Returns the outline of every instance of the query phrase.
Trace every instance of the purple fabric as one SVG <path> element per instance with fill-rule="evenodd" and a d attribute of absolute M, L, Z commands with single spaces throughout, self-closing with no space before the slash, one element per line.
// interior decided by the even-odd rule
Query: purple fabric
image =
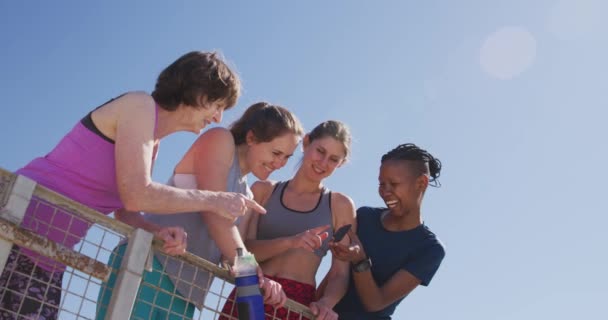
<path fill-rule="evenodd" d="M 23 168 L 19 169 L 16 173 L 31 178 L 39 184 L 103 213 L 108 214 L 123 207 L 117 188 L 114 145 L 100 137 L 86 128 L 79 122 L 59 143 L 51 152 L 44 157 L 36 158 Z M 35 198 L 30 202 L 23 221 L 22 226 L 61 244 L 71 248 L 84 237 L 90 225 L 72 214 L 64 210 L 59 210 Z M 40 257 L 31 251 L 24 248 L 22 252 L 35 260 L 40 259 L 39 266 L 49 270 L 57 269 L 50 266 L 55 265 L 51 260 L 44 257 Z"/>
<path fill-rule="evenodd" d="M 59 143 L 51 152 L 44 157 L 36 158 L 23 168 L 19 169 L 16 173 L 26 176 L 36 181 L 40 184 L 103 213 L 107 214 L 123 206 L 117 190 L 114 145 L 100 137 L 86 128 L 79 122 Z"/>
<path fill-rule="evenodd" d="M 88 129 L 79 122 L 59 143 L 51 152 L 44 157 L 36 158 L 24 167 L 15 172 L 30 178 L 48 188 L 107 215 L 116 210 L 124 207 L 119 195 L 116 181 L 115 150 L 114 144 L 104 139 Z M 24 217 L 22 226 L 61 244 L 71 248 L 85 236 L 91 224 L 78 218 L 66 210 L 60 210 L 37 199 L 32 199 Z M 39 259 L 39 266 L 50 271 L 63 268 L 45 257 L 41 257 L 29 250 L 23 248 L 23 252 L 35 261 Z M 156 116 L 159 111 L 156 107 Z"/>

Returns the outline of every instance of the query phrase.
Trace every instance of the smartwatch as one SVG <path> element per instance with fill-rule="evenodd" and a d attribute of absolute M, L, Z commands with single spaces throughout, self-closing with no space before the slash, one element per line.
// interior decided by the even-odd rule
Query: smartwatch
<path fill-rule="evenodd" d="M 369 257 L 367 258 L 351 265 L 351 269 L 355 272 L 362 272 L 366 271 L 370 269 L 372 265 L 371 259 Z"/>

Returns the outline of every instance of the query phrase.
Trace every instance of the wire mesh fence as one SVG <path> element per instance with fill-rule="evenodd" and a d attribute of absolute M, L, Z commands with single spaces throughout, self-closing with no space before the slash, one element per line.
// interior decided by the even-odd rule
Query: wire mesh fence
<path fill-rule="evenodd" d="M 166 256 L 159 251 L 161 243 L 152 239 L 150 234 L 131 227 L 55 193 L 28 180 L 0 169 L 0 300 L 0 319 L 60 319 L 64 320 L 133 319 L 238 319 L 222 312 L 233 287 L 233 280 L 228 271 L 192 254 L 175 257 Z M 284 310 L 267 312 L 267 319 L 313 319 L 310 309 L 289 299 Z"/>

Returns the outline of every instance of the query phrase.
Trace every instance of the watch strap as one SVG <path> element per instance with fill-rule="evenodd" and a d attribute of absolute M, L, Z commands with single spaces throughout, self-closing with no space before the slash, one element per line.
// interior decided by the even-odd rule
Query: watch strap
<path fill-rule="evenodd" d="M 370 269 L 372 265 L 371 259 L 369 257 L 365 259 L 353 264 L 352 265 L 351 267 L 354 272 L 362 272 L 366 271 Z"/>

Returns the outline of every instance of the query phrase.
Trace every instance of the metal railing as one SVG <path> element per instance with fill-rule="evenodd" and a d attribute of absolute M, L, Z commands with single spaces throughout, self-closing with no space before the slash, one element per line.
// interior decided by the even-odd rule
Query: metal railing
<path fill-rule="evenodd" d="M 190 253 L 172 258 L 183 266 L 197 267 L 198 272 L 209 272 L 212 276 L 203 288 L 191 282 L 192 288 L 206 292 L 205 303 L 197 308 L 178 293 L 162 268 L 157 268 L 158 259 L 168 258 L 160 253 L 161 241 L 153 238 L 150 233 L 130 226 L 65 197 L 44 187 L 25 177 L 0 169 L 0 271 L 10 279 L 13 274 L 34 280 L 32 274 L 23 274 L 19 268 L 8 269 L 7 261 L 15 245 L 27 249 L 27 257 L 36 264 L 58 263 L 64 270 L 61 283 L 61 300 L 58 307 L 59 319 L 102 319 L 105 313 L 105 319 L 148 319 L 153 316 L 165 315 L 167 319 L 218 319 L 233 287 L 234 280 L 227 270 Z M 43 230 L 53 231 L 48 221 L 68 217 L 66 238 L 72 236 L 80 239 L 83 235 L 69 234 L 72 226 L 84 223 L 90 226 L 86 235 L 72 248 L 48 239 Z M 314 319 L 308 307 L 289 299 L 285 306 L 291 318 Z M 38 220 L 27 222 L 37 224 L 37 232 L 32 232 L 32 228 L 24 227 L 23 219 L 27 210 L 34 210 L 33 218 Z M 0 302 L 14 289 L 7 283 L 0 283 Z M 0 315 L 7 314 L 17 318 L 18 310 L 13 310 L 0 304 Z M 152 268 L 156 269 L 160 279 L 152 279 Z M 267 314 L 267 319 L 278 319 L 275 314 Z M 151 295 L 142 301 L 138 299 L 146 295 Z M 16 255 L 24 255 L 22 248 Z M 46 303 L 43 298 L 38 303 Z M 179 309 L 188 309 L 182 313 Z"/>

